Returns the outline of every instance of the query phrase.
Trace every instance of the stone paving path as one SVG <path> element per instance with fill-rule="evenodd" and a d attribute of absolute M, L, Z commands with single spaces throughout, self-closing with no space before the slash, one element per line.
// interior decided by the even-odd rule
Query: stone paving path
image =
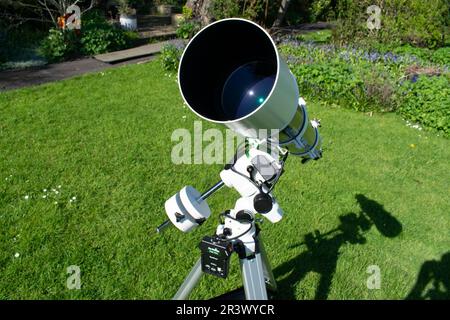
<path fill-rule="evenodd" d="M 150 55 L 158 53 L 161 51 L 164 45 L 174 41 L 167 41 L 150 44 L 144 45 L 129 49 L 112 52 L 96 55 L 94 58 L 102 62 L 110 63 L 114 63 L 119 62 Z"/>
<path fill-rule="evenodd" d="M 85 58 L 72 61 L 46 65 L 42 67 L 19 70 L 12 70 L 0 71 L 0 92 L 3 91 L 22 88 L 60 80 L 66 79 L 87 73 L 100 71 L 106 69 L 129 64 L 141 63 L 152 60 L 156 57 L 153 55 L 143 56 L 141 55 L 136 58 L 112 64 L 100 61 L 93 58 Z M 157 53 L 156 51 L 152 53 Z"/>

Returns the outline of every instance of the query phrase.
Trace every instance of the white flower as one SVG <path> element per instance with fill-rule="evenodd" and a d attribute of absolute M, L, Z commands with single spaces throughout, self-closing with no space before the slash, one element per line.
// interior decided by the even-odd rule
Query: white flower
<path fill-rule="evenodd" d="M 59 191 L 55 191 L 55 194 L 59 194 Z"/>
<path fill-rule="evenodd" d="M 58 189 L 61 189 L 61 185 L 58 185 Z"/>
<path fill-rule="evenodd" d="M 27 196 L 26 194 L 24 197 L 25 200 L 28 200 L 29 198 L 28 194 Z"/>
<path fill-rule="evenodd" d="M 48 195 L 44 195 L 41 197 L 45 199 L 47 196 Z"/>
<path fill-rule="evenodd" d="M 73 196 L 72 199 L 73 200 L 75 201 L 76 200 L 76 196 Z"/>
<path fill-rule="evenodd" d="M 54 205 L 57 205 L 59 203 L 56 201 L 55 200 Z"/>
<path fill-rule="evenodd" d="M 15 258 L 18 258 L 20 255 L 17 251 L 14 255 Z"/>
<path fill-rule="evenodd" d="M 43 189 L 43 192 L 47 192 L 47 189 Z"/>

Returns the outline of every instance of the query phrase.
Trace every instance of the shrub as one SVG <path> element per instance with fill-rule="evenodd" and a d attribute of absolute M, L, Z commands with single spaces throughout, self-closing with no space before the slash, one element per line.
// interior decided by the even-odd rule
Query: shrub
<path fill-rule="evenodd" d="M 391 54 L 382 54 L 360 50 L 353 48 L 339 48 L 332 45 L 316 45 L 307 43 L 293 46 L 281 46 L 281 52 L 286 57 L 291 70 L 297 78 L 300 91 L 302 95 L 327 101 L 331 103 L 337 103 L 356 110 L 365 111 L 371 110 L 384 112 L 393 110 L 395 106 L 393 102 L 395 87 L 395 80 L 398 75 L 398 70 L 402 60 Z"/>
<path fill-rule="evenodd" d="M 432 52 L 433 51 L 426 48 L 420 48 L 412 46 L 409 44 L 408 44 L 400 46 L 394 47 L 391 49 L 393 53 L 404 55 L 409 55 L 414 56 L 421 59 L 422 60 L 429 60 Z"/>
<path fill-rule="evenodd" d="M 128 32 L 124 31 L 110 24 L 100 12 L 96 11 L 90 11 L 83 16 L 82 28 L 80 34 L 73 30 L 51 29 L 47 37 L 41 44 L 40 51 L 49 61 L 54 62 L 66 60 L 83 54 L 88 55 L 92 55 L 125 48 L 134 40 Z"/>
<path fill-rule="evenodd" d="M 334 35 L 335 40 L 339 43 L 348 43 L 357 41 L 364 43 L 371 43 L 378 42 L 394 44 L 410 43 L 416 46 L 428 47 L 431 48 L 444 45 L 445 39 L 446 26 L 448 23 L 448 13 L 450 6 L 448 0 L 428 0 L 430 1 L 416 0 L 407 1 L 401 0 L 344 0 L 338 2 L 338 23 Z M 369 6 L 374 4 L 379 6 L 381 10 L 381 26 L 380 30 L 368 30 L 367 23 L 369 16 L 366 11 Z"/>
<path fill-rule="evenodd" d="M 185 5 L 182 7 L 182 11 L 183 19 L 185 20 L 189 20 L 193 18 L 193 12 L 192 8 L 189 7 Z"/>
<path fill-rule="evenodd" d="M 127 45 L 127 39 L 124 32 L 112 26 L 108 27 L 97 28 L 97 27 L 84 30 L 81 41 L 83 54 L 91 55 L 103 53 L 110 51 L 119 50 L 125 48 Z"/>
<path fill-rule="evenodd" d="M 408 55 L 417 58 L 421 61 L 435 64 L 440 65 L 450 65 L 450 46 L 444 47 L 434 50 L 426 48 L 420 48 L 412 46 L 408 44 L 400 46 L 392 46 L 381 44 L 372 46 L 377 50 L 381 52 L 391 52 L 395 54 L 402 55 Z"/>
<path fill-rule="evenodd" d="M 329 20 L 335 18 L 336 1 L 330 0 L 314 0 L 316 1 L 312 1 L 310 8 L 310 21 L 327 20 Z"/>
<path fill-rule="evenodd" d="M 254 21 L 265 26 L 270 26 L 276 18 L 280 5 L 279 1 L 269 0 L 252 0 L 248 1 L 240 0 L 212 0 L 209 10 L 209 14 L 216 20 L 234 17 L 240 17 Z M 297 1 L 293 1 L 290 8 L 287 12 L 286 19 L 285 19 L 288 23 L 292 24 L 290 17 L 297 17 L 299 10 L 297 10 L 296 5 Z"/>
<path fill-rule="evenodd" d="M 431 61 L 435 63 L 445 65 L 450 66 L 450 47 L 443 47 L 445 48 L 441 48 L 434 51 L 431 56 Z"/>
<path fill-rule="evenodd" d="M 196 21 L 192 20 L 183 20 L 180 24 L 176 31 L 177 37 L 183 39 L 187 39 L 192 38 L 195 34 L 197 32 L 200 30 L 200 26 Z"/>
<path fill-rule="evenodd" d="M 395 50 L 403 54 L 396 54 L 390 51 L 384 52 L 347 47 L 300 42 L 289 40 L 281 44 L 280 51 L 285 58 L 296 78 L 299 86 L 300 94 L 305 97 L 317 99 L 361 111 L 372 111 L 385 112 L 396 111 L 409 121 L 417 122 L 425 127 L 435 129 L 450 137 L 450 75 L 446 66 L 430 64 L 434 57 L 445 57 L 446 48 L 434 51 L 426 49 L 403 47 Z M 422 57 L 415 57 L 414 53 Z"/>
<path fill-rule="evenodd" d="M 238 17 L 240 14 L 240 1 L 232 0 L 213 0 L 210 5 L 209 12 L 216 20 L 233 17 Z"/>
<path fill-rule="evenodd" d="M 446 137 L 450 137 L 450 77 L 447 75 L 434 76 L 430 77 L 424 75 L 420 75 L 404 82 L 400 88 L 398 103 L 398 111 L 404 118 L 413 122 L 417 122 L 427 127 L 441 131 Z"/>
<path fill-rule="evenodd" d="M 178 44 L 166 44 L 162 49 L 160 58 L 161 60 L 162 65 L 164 69 L 165 70 L 169 72 L 176 72 L 178 69 L 180 59 L 183 51 L 183 47 L 184 45 L 180 43 L 180 44 L 176 43 Z"/>
<path fill-rule="evenodd" d="M 17 27 L 7 28 L 5 23 L 0 22 L 0 62 L 30 62 L 40 60 L 42 61 L 35 50 L 43 39 L 47 36 L 47 32 L 44 32 L 30 25 L 22 25 Z"/>
<path fill-rule="evenodd" d="M 285 21 L 287 25 L 293 25 L 301 23 L 336 20 L 336 3 L 339 1 L 333 0 L 309 0 L 307 1 L 291 1 L 288 10 L 286 14 Z M 272 11 L 276 16 L 280 5 L 280 1 L 269 1 L 273 4 L 272 7 Z"/>
<path fill-rule="evenodd" d="M 82 37 L 81 41 L 82 47 L 82 53 L 89 55 L 104 53 L 110 51 L 123 49 L 123 48 L 127 47 L 127 37 L 124 31 L 108 23 L 104 16 L 97 11 L 90 11 L 89 13 L 85 14 L 82 26 Z"/>
<path fill-rule="evenodd" d="M 76 57 L 79 53 L 79 45 L 80 41 L 78 35 L 72 30 L 65 30 L 53 28 L 49 30 L 48 36 L 42 41 L 39 51 L 49 62 L 57 62 L 68 59 Z"/>
<path fill-rule="evenodd" d="M 268 5 L 268 3 L 264 0 L 254 0 L 247 3 L 244 2 L 244 4 L 241 9 L 239 8 L 235 14 L 234 12 L 235 17 L 240 15 L 240 12 L 242 12 L 241 16 L 244 18 L 255 21 L 261 21 L 265 20 L 263 16 L 267 13 L 266 10 L 266 5 Z"/>

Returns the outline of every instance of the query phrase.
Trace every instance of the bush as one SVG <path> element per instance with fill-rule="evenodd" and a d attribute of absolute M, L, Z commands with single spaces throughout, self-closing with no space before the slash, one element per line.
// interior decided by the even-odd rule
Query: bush
<path fill-rule="evenodd" d="M 53 28 L 49 30 L 48 36 L 42 41 L 40 48 L 40 53 L 50 62 L 57 62 L 76 57 L 79 53 L 80 40 L 77 34 L 72 30 L 65 30 Z"/>
<path fill-rule="evenodd" d="M 36 51 L 37 48 L 42 40 L 47 36 L 47 32 L 44 32 L 31 25 L 23 25 L 9 29 L 7 28 L 5 23 L 0 22 L 0 63 L 5 62 L 11 62 L 30 63 L 32 64 L 39 61 L 42 63 L 43 61 Z"/>
<path fill-rule="evenodd" d="M 400 88 L 398 103 L 398 111 L 404 118 L 413 122 L 417 122 L 427 127 L 441 131 L 446 137 L 450 137 L 450 79 L 449 75 L 433 76 L 432 77 L 421 75 L 404 82 Z"/>
<path fill-rule="evenodd" d="M 81 41 L 83 54 L 92 55 L 103 53 L 110 51 L 119 50 L 127 47 L 127 38 L 123 30 L 115 27 L 106 21 L 103 15 L 102 15 L 96 11 L 92 11 L 87 14 L 84 17 L 82 28 L 82 36 Z"/>
<path fill-rule="evenodd" d="M 240 1 L 232 0 L 213 0 L 210 7 L 209 11 L 212 16 L 217 20 L 226 18 L 237 17 L 240 15 Z"/>
<path fill-rule="evenodd" d="M 309 17 L 310 15 L 310 21 L 315 22 L 313 21 L 328 20 L 335 19 L 336 1 L 330 0 L 316 0 L 311 2 L 310 8 L 310 12 Z"/>
<path fill-rule="evenodd" d="M 185 5 L 182 7 L 182 11 L 183 19 L 185 20 L 189 20 L 193 18 L 193 12 L 192 8 L 189 7 Z"/>
<path fill-rule="evenodd" d="M 393 46 L 381 44 L 378 44 L 373 46 L 374 49 L 381 52 L 391 52 L 398 55 L 408 55 L 417 58 L 418 61 L 421 61 L 426 63 L 430 63 L 438 65 L 445 65 L 450 66 L 450 46 L 444 47 L 434 50 L 426 48 L 420 48 L 409 45 L 410 44 L 399 46 Z"/>
<path fill-rule="evenodd" d="M 93 55 L 126 48 L 133 40 L 131 34 L 110 24 L 103 15 L 96 11 L 90 11 L 83 16 L 82 28 L 80 33 L 74 30 L 51 29 L 47 37 L 41 44 L 40 51 L 49 61 L 54 62 L 70 59 L 78 56 L 82 54 L 87 55 Z"/>
<path fill-rule="evenodd" d="M 82 53 L 88 55 L 92 55 L 99 54 L 111 51 L 119 50 L 127 47 L 127 39 L 124 32 L 112 26 L 104 28 L 93 28 L 84 30 L 81 41 L 82 47 Z"/>
<path fill-rule="evenodd" d="M 266 0 L 255 0 L 243 5 L 241 10 L 240 7 L 234 15 L 236 17 L 240 15 L 244 18 L 255 21 L 259 22 L 263 22 L 265 17 L 264 17 L 266 13 L 266 5 L 268 5 Z M 239 13 L 242 12 L 242 14 Z"/>
<path fill-rule="evenodd" d="M 450 66 L 450 47 L 445 47 L 434 51 L 431 56 L 431 61 L 435 63 L 445 65 Z"/>
<path fill-rule="evenodd" d="M 361 111 L 370 111 L 385 112 L 396 111 L 409 121 L 419 123 L 425 127 L 438 130 L 450 138 L 450 76 L 448 68 L 443 65 L 448 62 L 447 47 L 435 51 L 405 46 L 388 51 L 387 46 L 381 47 L 384 52 L 360 49 L 353 47 L 340 47 L 333 45 L 314 44 L 310 42 L 305 43 L 290 39 L 281 44 L 280 51 L 285 58 L 291 70 L 296 76 L 301 96 L 317 99 Z M 441 59 L 441 63 L 434 62 Z"/>
<path fill-rule="evenodd" d="M 212 0 L 209 10 L 209 14 L 216 20 L 234 17 L 240 17 L 254 21 L 264 26 L 270 26 L 276 18 L 280 3 L 279 1 L 269 0 L 253 0 L 249 1 L 239 0 Z M 287 12 L 286 21 L 290 24 L 289 18 L 293 12 L 295 16 L 299 14 L 296 5 L 297 1 L 293 1 L 292 6 Z"/>
<path fill-rule="evenodd" d="M 169 72 L 177 72 L 184 45 L 183 43 L 175 44 L 168 44 L 163 47 L 161 51 L 161 55 L 160 57 L 162 65 L 164 69 L 165 70 Z"/>
<path fill-rule="evenodd" d="M 198 23 L 193 20 L 185 20 L 180 23 L 180 24 L 176 31 L 177 38 L 186 39 L 192 38 L 200 29 L 200 27 L 199 23 Z"/>
<path fill-rule="evenodd" d="M 350 108 L 361 111 L 391 111 L 396 107 L 393 101 L 395 90 L 395 82 L 399 76 L 399 70 L 402 65 L 410 61 L 406 58 L 402 59 L 390 53 L 384 54 L 360 50 L 350 47 L 339 48 L 332 45 L 317 45 L 309 43 L 305 44 L 300 44 L 281 46 L 281 52 L 285 56 L 292 71 L 297 78 L 301 95 L 343 105 Z"/>
<path fill-rule="evenodd" d="M 336 14 L 335 12 L 336 8 L 336 0 L 309 0 L 307 1 L 291 1 L 291 3 L 286 14 L 285 20 L 288 25 L 311 22 L 324 21 L 335 20 Z M 280 2 L 278 1 L 272 1 L 275 5 L 275 15 L 277 14 Z"/>
<path fill-rule="evenodd" d="M 338 2 L 338 21 L 334 36 L 335 40 L 339 43 L 352 43 L 356 41 L 363 43 L 372 43 L 376 42 L 387 43 L 396 45 L 408 43 L 418 46 L 432 48 L 445 45 L 445 32 L 449 17 L 448 13 L 450 6 L 448 0 L 431 0 L 427 1 L 419 0 L 412 0 L 408 1 L 398 0 L 344 0 Z M 368 7 L 375 4 L 379 6 L 381 10 L 381 28 L 378 30 L 369 30 L 367 26 L 367 22 L 369 15 L 366 11 Z"/>

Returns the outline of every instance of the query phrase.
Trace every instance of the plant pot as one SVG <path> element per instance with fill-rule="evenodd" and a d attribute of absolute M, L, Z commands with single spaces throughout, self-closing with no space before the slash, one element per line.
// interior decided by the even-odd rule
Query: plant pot
<path fill-rule="evenodd" d="M 182 21 L 183 23 L 184 18 L 183 14 L 173 14 L 172 17 L 172 25 L 176 26 L 176 28 L 177 26 L 178 28 L 181 23 Z"/>
<path fill-rule="evenodd" d="M 129 15 L 121 14 L 120 17 L 120 24 L 122 28 L 128 30 L 133 31 L 137 29 L 137 16 L 135 15 Z"/>
<path fill-rule="evenodd" d="M 157 8 L 157 13 L 161 15 L 171 15 L 173 10 L 173 6 L 171 5 L 159 5 L 155 8 Z"/>

